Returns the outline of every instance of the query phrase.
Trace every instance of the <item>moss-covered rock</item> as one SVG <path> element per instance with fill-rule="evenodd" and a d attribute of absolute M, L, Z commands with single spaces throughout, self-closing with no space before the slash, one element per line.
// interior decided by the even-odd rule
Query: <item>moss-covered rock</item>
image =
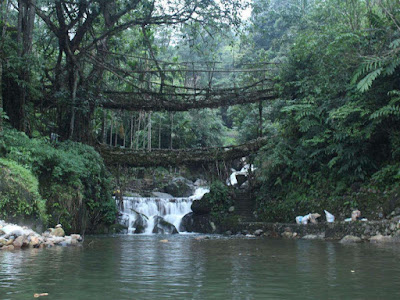
<path fill-rule="evenodd" d="M 0 159 L 0 218 L 8 221 L 24 223 L 28 222 L 37 221 L 43 223 L 47 222 L 46 208 L 45 201 L 41 197 L 39 193 L 39 184 L 37 178 L 33 175 L 31 171 L 13 161 L 1 158 Z"/>

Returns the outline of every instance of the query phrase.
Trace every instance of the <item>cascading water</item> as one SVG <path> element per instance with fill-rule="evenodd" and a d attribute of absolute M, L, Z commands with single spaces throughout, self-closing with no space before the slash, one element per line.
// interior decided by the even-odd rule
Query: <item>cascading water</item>
<path fill-rule="evenodd" d="M 198 187 L 193 195 L 189 197 L 176 198 L 171 196 L 167 198 L 155 197 L 124 197 L 122 206 L 120 209 L 120 223 L 128 227 L 128 233 L 138 233 L 137 229 L 139 226 L 143 227 L 141 233 L 150 234 L 153 232 L 155 224 L 159 219 L 158 217 L 162 217 L 167 222 L 175 226 L 175 227 L 179 232 L 179 226 L 183 217 L 192 211 L 191 208 L 193 201 L 201 199 L 204 194 L 209 192 L 209 189 L 205 187 Z"/>

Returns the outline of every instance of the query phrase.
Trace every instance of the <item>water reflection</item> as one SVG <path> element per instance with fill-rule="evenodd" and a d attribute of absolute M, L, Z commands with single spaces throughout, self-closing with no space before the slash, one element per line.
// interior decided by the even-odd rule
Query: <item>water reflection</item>
<path fill-rule="evenodd" d="M 156 298 L 189 299 L 288 299 L 343 298 L 363 299 L 370 298 L 395 298 L 400 296 L 398 287 L 400 283 L 399 246 L 379 247 L 369 244 L 351 245 L 347 246 L 334 242 L 296 240 L 232 239 L 217 237 L 207 240 L 196 240 L 194 235 L 179 235 L 175 236 L 132 236 L 98 237 L 87 238 L 84 247 L 70 248 L 34 249 L 24 251 L 0 252 L 0 299 L 22 299 L 31 298 L 34 293 L 46 292 L 50 294 L 49 299 L 152 299 Z M 160 239 L 169 239 L 169 243 L 161 243 Z"/>

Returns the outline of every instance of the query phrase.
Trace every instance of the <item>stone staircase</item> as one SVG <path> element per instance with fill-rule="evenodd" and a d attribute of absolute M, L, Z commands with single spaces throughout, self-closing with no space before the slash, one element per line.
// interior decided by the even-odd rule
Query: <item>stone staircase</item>
<path fill-rule="evenodd" d="M 253 212 L 255 209 L 255 199 L 252 198 L 250 192 L 246 190 L 241 190 L 239 189 L 235 191 L 234 202 L 235 210 L 235 214 L 239 216 L 241 220 L 241 222 L 250 222 L 255 221 L 255 216 L 254 218 Z"/>

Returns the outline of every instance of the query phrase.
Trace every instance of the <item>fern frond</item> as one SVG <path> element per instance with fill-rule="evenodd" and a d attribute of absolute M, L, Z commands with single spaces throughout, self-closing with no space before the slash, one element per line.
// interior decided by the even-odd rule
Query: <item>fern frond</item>
<path fill-rule="evenodd" d="M 365 76 L 357 85 L 357 89 L 361 92 L 365 92 L 365 91 L 369 90 L 372 85 L 373 81 L 382 73 L 383 68 L 381 67 L 379 68 Z"/>

